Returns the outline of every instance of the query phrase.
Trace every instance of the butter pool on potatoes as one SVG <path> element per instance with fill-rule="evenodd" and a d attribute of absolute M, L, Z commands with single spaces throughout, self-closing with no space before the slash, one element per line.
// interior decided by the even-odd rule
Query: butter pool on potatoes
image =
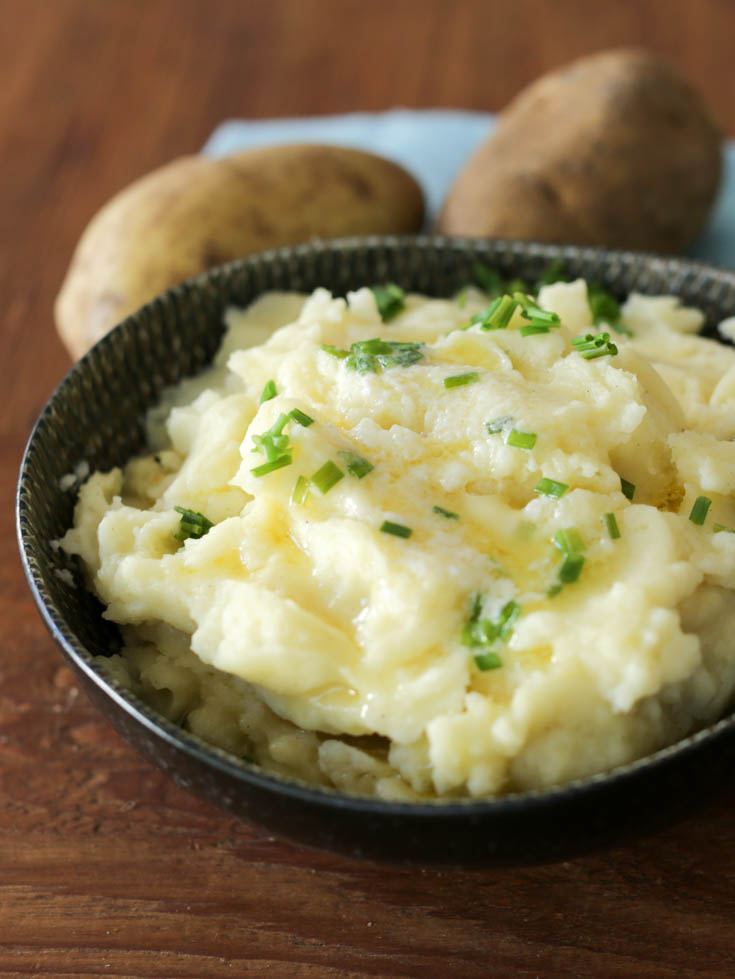
<path fill-rule="evenodd" d="M 519 308 L 506 329 L 486 330 L 469 319 L 488 305 L 487 296 L 470 289 L 459 302 L 408 296 L 404 312 L 383 324 L 369 288 L 337 300 L 323 289 L 308 297 L 273 293 L 227 316 L 228 332 L 212 369 L 174 389 L 150 418 L 152 453 L 116 471 L 94 474 L 84 486 L 63 548 L 82 557 L 92 587 L 124 632 L 125 650 L 108 668 L 179 723 L 217 745 L 275 770 L 348 791 L 397 798 L 493 794 L 559 783 L 645 755 L 719 716 L 735 689 L 735 534 L 714 527 L 735 527 L 735 351 L 696 335 L 703 317 L 670 297 L 629 297 L 622 322 L 635 335 L 613 335 L 619 353 L 585 360 L 572 338 L 601 329 L 592 323 L 584 281 L 542 287 L 538 306 L 557 313 L 562 324 L 542 335 L 522 336 Z M 362 373 L 329 351 L 376 338 L 423 345 L 417 362 Z M 252 471 L 265 461 L 257 439 L 295 409 L 314 420 L 306 426 L 290 419 L 285 428 L 291 462 L 260 477 Z M 467 644 L 472 612 L 495 623 L 514 609 L 512 625 L 481 649 Z M 573 531 L 585 560 L 576 580 L 561 581 L 560 531 Z M 205 536 L 179 544 L 179 506 L 204 514 L 214 525 Z M 344 475 L 326 492 L 293 493 L 331 460 Z M 355 453 L 374 467 L 360 479 L 348 473 L 343 452 Z M 705 494 L 712 504 L 702 525 L 688 519 L 696 500 Z M 569 487 L 557 497 L 536 491 L 542 478 Z M 536 435 L 529 448 L 513 445 L 510 431 Z M 406 538 L 380 530 L 386 521 L 411 530 Z M 447 386 L 444 379 L 467 374 L 471 382 Z M 495 669 L 477 666 L 492 650 Z M 259 403 L 269 380 L 277 394 Z"/>

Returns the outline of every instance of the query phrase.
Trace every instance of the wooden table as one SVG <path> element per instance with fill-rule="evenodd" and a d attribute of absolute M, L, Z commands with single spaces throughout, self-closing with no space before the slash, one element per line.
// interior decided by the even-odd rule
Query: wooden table
<path fill-rule="evenodd" d="M 673 57 L 702 89 L 730 135 L 735 134 L 732 47 L 735 7 L 724 0 L 610 0 L 604 5 L 578 0 L 454 0 L 372 0 L 0 0 L 0 196 L 0 367 L 5 408 L 0 418 L 0 622 L 0 975 L 109 976 L 457 976 L 732 977 L 735 973 L 735 789 L 731 786 L 696 816 L 655 837 L 564 864 L 498 872 L 387 869 L 297 848 L 232 819 L 187 795 L 123 744 L 80 692 L 43 627 L 20 573 L 11 510 L 17 467 L 32 421 L 70 364 L 53 330 L 51 306 L 73 246 L 87 219 L 117 188 L 176 155 L 196 151 L 222 118 L 384 109 L 397 105 L 498 109 L 533 76 L 578 54 L 615 44 L 643 42 Z"/>

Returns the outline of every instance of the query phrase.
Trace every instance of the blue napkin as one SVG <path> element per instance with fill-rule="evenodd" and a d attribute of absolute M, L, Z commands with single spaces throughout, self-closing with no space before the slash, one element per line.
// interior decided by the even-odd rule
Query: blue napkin
<path fill-rule="evenodd" d="M 231 120 L 219 125 L 205 145 L 203 153 L 214 156 L 220 156 L 242 149 L 289 142 L 314 142 L 342 145 L 376 153 L 394 161 L 413 174 L 422 186 L 426 197 L 429 227 L 433 221 L 450 186 L 472 152 L 486 137 L 494 126 L 495 117 L 487 113 L 457 110 L 419 110 L 395 109 L 386 112 L 262 120 Z M 735 143 L 726 143 L 722 185 L 709 222 L 701 238 L 687 253 L 693 257 L 721 266 L 735 267 Z"/>

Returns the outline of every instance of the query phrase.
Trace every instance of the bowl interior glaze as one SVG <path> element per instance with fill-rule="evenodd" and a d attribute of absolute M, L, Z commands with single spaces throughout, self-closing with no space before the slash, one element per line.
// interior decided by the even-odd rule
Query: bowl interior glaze
<path fill-rule="evenodd" d="M 563 787 L 487 800 L 417 803 L 390 803 L 346 796 L 263 772 L 176 727 L 110 678 L 93 660 L 120 649 L 118 629 L 102 617 L 100 605 L 85 587 L 79 570 L 54 544 L 72 523 L 76 484 L 88 472 L 120 465 L 144 447 L 143 415 L 158 399 L 163 388 L 203 369 L 214 355 L 223 333 L 222 314 L 229 305 L 245 306 L 267 289 L 288 289 L 305 292 L 322 285 L 338 295 L 362 285 L 388 281 L 433 296 L 450 296 L 472 279 L 472 266 L 479 260 L 506 275 L 536 280 L 550 261 L 561 260 L 567 273 L 600 282 L 620 298 L 632 291 L 674 294 L 705 312 L 710 333 L 721 319 L 735 312 L 735 274 L 688 261 L 599 249 L 511 242 L 418 237 L 382 237 L 320 242 L 270 252 L 225 265 L 167 292 L 125 320 L 75 365 L 48 401 L 30 437 L 21 468 L 16 507 L 20 550 L 29 584 L 47 626 L 90 696 L 124 737 L 187 788 L 237 814 L 302 843 L 375 859 L 422 864 L 480 865 L 521 863 L 562 858 L 665 823 L 695 804 L 724 779 L 735 755 L 735 724 L 731 717 L 643 760 Z M 76 471 L 80 479 L 69 489 L 62 489 L 64 476 Z"/>

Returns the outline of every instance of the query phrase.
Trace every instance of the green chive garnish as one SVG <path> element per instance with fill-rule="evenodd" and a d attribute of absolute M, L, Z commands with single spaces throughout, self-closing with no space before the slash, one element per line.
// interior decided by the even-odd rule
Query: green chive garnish
<path fill-rule="evenodd" d="M 255 467 L 250 470 L 253 475 L 257 478 L 267 475 L 279 469 L 291 464 L 292 458 L 291 454 L 285 454 L 278 458 Z"/>
<path fill-rule="evenodd" d="M 509 638 L 513 631 L 512 627 L 521 613 L 521 608 L 515 601 L 511 600 L 505 604 L 501 610 L 499 618 L 496 623 L 498 631 L 499 638 L 506 640 Z"/>
<path fill-rule="evenodd" d="M 261 405 L 277 396 L 277 392 L 275 382 L 271 378 L 265 385 L 258 404 Z"/>
<path fill-rule="evenodd" d="M 568 554 L 575 554 L 583 552 L 585 548 L 584 543 L 579 532 L 576 528 L 559 529 L 554 535 L 552 541 L 557 548 Z"/>
<path fill-rule="evenodd" d="M 174 534 L 177 540 L 182 542 L 188 539 L 199 539 L 205 535 L 214 525 L 211 521 L 198 511 L 194 511 L 180 506 L 175 506 L 174 510 L 181 515 L 179 527 Z"/>
<path fill-rule="evenodd" d="M 334 462 L 328 460 L 311 478 L 311 483 L 324 495 L 344 477 L 344 473 L 338 468 Z"/>
<path fill-rule="evenodd" d="M 503 416 L 486 423 L 486 428 L 489 434 L 497 434 L 502 432 L 510 425 L 512 425 L 514 419 L 510 416 Z"/>
<path fill-rule="evenodd" d="M 580 576 L 585 560 L 584 555 L 577 553 L 571 553 L 566 555 L 559 571 L 559 581 L 566 584 L 576 582 Z"/>
<path fill-rule="evenodd" d="M 374 296 L 377 308 L 382 320 L 387 323 L 402 311 L 405 307 L 405 293 L 400 287 L 393 283 L 382 285 L 376 285 L 370 288 Z"/>
<path fill-rule="evenodd" d="M 489 652 L 484 654 L 478 654 L 473 657 L 475 664 L 480 671 L 488 671 L 502 667 L 502 661 L 498 654 L 494 652 Z"/>
<path fill-rule="evenodd" d="M 445 388 L 453 388 L 473 383 L 480 380 L 480 376 L 478 372 L 467 372 L 467 373 L 445 377 L 443 381 Z"/>
<path fill-rule="evenodd" d="M 616 520 L 615 513 L 608 513 L 604 514 L 604 521 L 609 537 L 614 540 L 620 538 L 621 534 Z"/>
<path fill-rule="evenodd" d="M 689 520 L 695 524 L 700 526 L 704 524 L 710 507 L 712 502 L 711 499 L 705 496 L 699 496 L 695 501 L 689 516 Z"/>
<path fill-rule="evenodd" d="M 291 499 L 295 504 L 303 504 L 308 496 L 310 483 L 308 479 L 302 475 L 300 475 L 295 483 Z"/>
<path fill-rule="evenodd" d="M 459 515 L 457 513 L 447 510 L 440 506 L 435 505 L 431 508 L 433 512 L 444 517 L 448 519 L 459 519 Z"/>
<path fill-rule="evenodd" d="M 310 426 L 314 421 L 314 419 L 299 409 L 294 407 L 289 413 L 289 417 L 304 427 Z"/>
<path fill-rule="evenodd" d="M 423 342 L 407 342 L 387 341 L 377 338 L 353 343 L 348 351 L 329 345 L 322 345 L 321 349 L 335 357 L 345 360 L 348 368 L 362 373 L 371 372 L 378 373 L 387 368 L 398 366 L 407 367 L 423 358 Z"/>
<path fill-rule="evenodd" d="M 254 447 L 253 452 L 261 451 L 268 462 L 272 462 L 288 452 L 289 442 L 288 435 L 283 434 L 283 430 L 289 419 L 288 415 L 282 412 L 271 428 L 262 434 L 253 436 Z"/>
<path fill-rule="evenodd" d="M 349 352 L 338 347 L 326 344 L 322 344 L 321 347 L 322 350 L 339 359 L 345 359 L 349 356 Z"/>
<path fill-rule="evenodd" d="M 606 333 L 594 334 L 590 333 L 582 334 L 572 339 L 572 344 L 577 352 L 585 359 L 594 359 L 608 355 L 612 356 L 617 355 L 618 350 L 615 344 L 610 341 L 610 333 Z"/>
<path fill-rule="evenodd" d="M 729 527 L 719 523 L 714 523 L 712 529 L 713 533 L 719 533 L 723 532 L 730 533 L 735 533 L 735 529 Z"/>
<path fill-rule="evenodd" d="M 559 570 L 559 583 L 564 584 L 573 583 L 578 579 L 585 561 L 583 553 L 585 546 L 577 528 L 567 528 L 558 530 L 552 539 L 553 545 L 564 553 L 564 559 Z M 553 597 L 550 591 L 548 596 Z"/>
<path fill-rule="evenodd" d="M 517 304 L 510 295 L 503 295 L 497 297 L 486 309 L 471 318 L 471 323 L 479 323 L 482 329 L 486 331 L 501 329 L 506 329 L 516 308 Z"/>
<path fill-rule="evenodd" d="M 522 292 L 514 292 L 512 298 L 521 308 L 522 316 L 526 319 L 530 321 L 533 326 L 559 327 L 561 322 L 559 316 L 554 312 L 542 309 L 532 298 Z"/>
<path fill-rule="evenodd" d="M 636 490 L 636 486 L 622 477 L 620 477 L 621 485 L 621 491 L 628 500 L 632 501 Z"/>
<path fill-rule="evenodd" d="M 512 428 L 507 437 L 507 444 L 511 446 L 527 450 L 533 449 L 537 440 L 537 434 L 530 432 L 522 432 Z"/>
<path fill-rule="evenodd" d="M 412 534 L 412 529 L 408 527 L 391 521 L 385 520 L 380 527 L 380 531 L 389 534 L 402 538 L 409 538 Z"/>
<path fill-rule="evenodd" d="M 496 621 L 486 618 L 481 618 L 482 608 L 482 598 L 478 593 L 473 596 L 470 618 L 463 628 L 462 637 L 463 643 L 472 648 L 485 647 L 485 653 L 475 656 L 475 661 L 480 669 L 493 669 L 502 665 L 499 655 L 493 649 L 488 649 L 496 640 L 507 641 L 512 634 L 514 624 L 521 613 L 521 607 L 513 600 L 506 603 L 501 610 Z"/>
<path fill-rule="evenodd" d="M 349 474 L 357 479 L 361 479 L 373 470 L 374 466 L 366 459 L 355 453 L 344 450 L 338 452 L 338 455 L 343 462 Z"/>
<path fill-rule="evenodd" d="M 543 477 L 535 487 L 535 492 L 544 495 L 555 498 L 561 498 L 570 487 L 566 484 L 562 483 L 549 478 Z"/>

